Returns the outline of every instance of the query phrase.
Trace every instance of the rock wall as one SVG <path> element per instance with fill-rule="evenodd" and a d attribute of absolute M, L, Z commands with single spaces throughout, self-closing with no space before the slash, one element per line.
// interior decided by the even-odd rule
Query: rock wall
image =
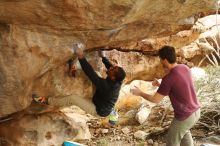
<path fill-rule="evenodd" d="M 160 0 L 156 0 L 152 1 L 148 0 L 113 0 L 109 1 L 97 0 L 83 0 L 85 1 L 74 0 L 0 0 L 0 106 L 0 118 L 24 110 L 30 105 L 32 100 L 31 95 L 36 93 L 42 96 L 50 97 L 51 101 L 51 106 L 55 106 L 56 108 L 69 106 L 75 104 L 76 98 L 81 98 L 87 101 L 91 98 L 93 90 L 92 84 L 84 74 L 78 65 L 75 78 L 68 77 L 67 72 L 67 60 L 73 56 L 71 49 L 73 43 L 80 42 L 86 44 L 87 57 L 89 61 L 94 67 L 97 72 L 104 76 L 104 67 L 97 55 L 97 50 L 101 49 L 105 46 L 110 46 L 106 54 L 110 59 L 114 63 L 124 67 L 127 73 L 126 84 L 135 79 L 149 80 L 163 75 L 157 54 L 157 50 L 164 44 L 170 44 L 180 48 L 197 38 L 198 34 L 190 29 L 199 17 L 200 12 L 208 12 L 215 9 L 217 0 L 172 0 L 168 1 Z M 27 119 L 35 119 L 34 113 L 22 118 L 18 123 L 27 122 Z M 46 114 L 38 117 L 43 121 L 49 116 Z M 0 135 L 4 130 L 4 125 L 0 125 L 1 130 Z M 56 113 L 51 113 L 59 117 L 60 115 Z M 60 118 L 65 120 L 65 115 Z M 121 51 L 112 50 L 114 48 Z M 33 127 L 35 121 L 32 122 Z"/>
<path fill-rule="evenodd" d="M 0 108 L 0 117 L 10 114 L 23 109 L 29 105 L 31 100 L 30 95 L 36 90 L 41 90 L 39 94 L 45 95 L 54 94 L 59 91 L 52 90 L 45 87 L 55 88 L 51 79 L 54 74 L 63 74 L 58 70 L 64 67 L 67 59 L 71 57 L 72 55 L 70 50 L 72 43 L 80 41 L 87 45 L 87 49 L 92 50 L 92 48 L 110 45 L 110 46 L 121 45 L 146 38 L 156 37 L 169 35 L 185 29 L 189 29 L 196 20 L 199 12 L 209 11 L 215 8 L 215 1 L 205 0 L 198 2 L 197 0 L 187 1 L 176 1 L 178 0 L 166 1 L 159 0 L 153 1 L 136 1 L 130 0 L 122 1 L 95 1 L 59 0 L 55 1 L 47 0 L 32 0 L 34 1 L 24 0 L 20 1 L 14 0 L 7 1 L 3 0 L 0 3 L 0 66 L 0 102 L 2 106 Z M 147 57 L 148 64 L 154 64 L 154 57 Z M 79 91 L 89 85 L 89 84 L 79 87 Z M 145 73 L 138 73 L 137 76 L 150 73 L 145 71 Z M 64 78 L 54 77 L 61 81 Z M 137 67 L 140 70 L 146 68 L 142 66 L 141 68 Z M 149 66 L 147 70 L 152 70 Z M 131 72 L 127 74 L 136 74 Z"/>
<path fill-rule="evenodd" d="M 86 123 L 88 121 L 88 117 L 86 117 L 84 113 L 80 113 L 76 107 L 71 107 L 67 109 L 63 109 L 62 112 L 56 111 L 52 108 L 49 108 L 43 105 L 39 105 L 32 103 L 32 108 L 28 108 L 15 114 L 11 117 L 12 119 L 6 122 L 0 124 L 0 146 L 26 146 L 24 145 L 32 146 L 47 146 L 51 145 L 56 146 L 61 146 L 65 140 L 74 140 L 90 139 L 91 137 L 88 127 Z"/>
<path fill-rule="evenodd" d="M 168 1 L 159 0 L 151 1 L 117 0 L 107 1 L 97 0 L 93 1 L 63 0 L 51 1 L 53 0 L 24 0 L 20 1 L 14 0 L 2 0 L 0 3 L 0 22 L 4 24 L 10 24 L 24 32 L 29 31 L 33 32 L 36 36 L 39 33 L 50 38 L 50 36 L 55 39 L 58 39 L 60 43 L 62 38 L 66 41 L 62 45 L 71 43 L 75 40 L 80 40 L 87 44 L 88 48 L 116 43 L 122 43 L 128 41 L 133 41 L 138 40 L 152 36 L 162 36 L 171 34 L 191 27 L 197 18 L 197 14 L 215 9 L 215 4 L 217 0 L 209 1 L 211 0 L 203 0 L 199 2 L 197 0 L 185 1 L 174 0 Z M 40 40 L 36 45 L 41 46 Z M 50 39 L 49 40 L 45 40 L 45 42 L 49 43 Z"/>

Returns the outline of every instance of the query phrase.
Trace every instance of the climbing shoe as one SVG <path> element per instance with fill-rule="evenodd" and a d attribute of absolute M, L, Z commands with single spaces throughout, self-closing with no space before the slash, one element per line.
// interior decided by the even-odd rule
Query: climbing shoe
<path fill-rule="evenodd" d="M 76 69 L 77 71 L 75 63 L 73 59 L 69 59 L 67 63 L 68 63 L 68 75 L 71 77 L 75 77 L 76 75 Z"/>
<path fill-rule="evenodd" d="M 47 104 L 47 98 L 45 97 L 39 96 L 35 94 L 32 94 L 32 97 L 35 102 L 42 104 Z"/>
<path fill-rule="evenodd" d="M 116 110 L 112 110 L 112 111 L 109 115 L 109 122 L 111 125 L 115 125 L 117 123 L 119 115 L 118 114 Z"/>

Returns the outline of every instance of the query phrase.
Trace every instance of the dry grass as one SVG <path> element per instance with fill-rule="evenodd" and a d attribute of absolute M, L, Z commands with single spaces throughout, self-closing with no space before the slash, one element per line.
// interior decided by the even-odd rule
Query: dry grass
<path fill-rule="evenodd" d="M 220 66 L 211 67 L 211 66 L 206 68 L 207 76 L 196 81 L 195 82 L 196 89 L 197 91 L 197 95 L 200 100 L 201 106 L 201 117 L 199 122 L 198 123 L 199 126 L 206 128 L 209 132 L 211 131 L 215 133 L 219 133 L 220 131 Z"/>

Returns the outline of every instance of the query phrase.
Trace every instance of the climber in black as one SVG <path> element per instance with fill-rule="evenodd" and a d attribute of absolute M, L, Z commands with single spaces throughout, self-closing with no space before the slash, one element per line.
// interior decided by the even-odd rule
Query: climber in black
<path fill-rule="evenodd" d="M 96 90 L 92 100 L 95 106 L 97 114 L 102 117 L 106 117 L 107 116 L 114 111 L 114 107 L 119 95 L 119 92 L 123 81 L 126 75 L 125 71 L 120 67 L 119 66 L 115 66 L 109 62 L 105 55 L 102 51 L 99 51 L 99 56 L 102 57 L 102 61 L 107 69 L 106 74 L 107 72 L 107 76 L 106 78 L 102 78 L 99 76 L 97 74 L 92 67 L 87 61 L 85 57 L 84 56 L 83 48 L 79 48 L 76 52 L 77 56 L 82 68 L 85 73 L 96 87 Z"/>

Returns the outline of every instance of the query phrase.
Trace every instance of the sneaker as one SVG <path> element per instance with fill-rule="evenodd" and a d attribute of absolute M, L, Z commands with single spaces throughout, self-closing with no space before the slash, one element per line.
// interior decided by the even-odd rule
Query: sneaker
<path fill-rule="evenodd" d="M 111 125 L 115 125 L 117 123 L 119 115 L 118 114 L 116 110 L 112 110 L 112 111 L 109 116 L 109 122 Z"/>

